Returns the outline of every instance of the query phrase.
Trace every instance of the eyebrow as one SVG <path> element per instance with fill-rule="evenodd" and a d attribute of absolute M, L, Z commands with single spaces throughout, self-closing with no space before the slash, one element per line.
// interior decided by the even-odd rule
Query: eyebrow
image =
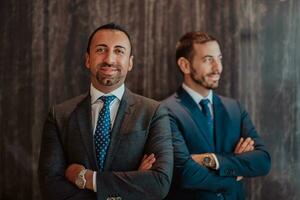
<path fill-rule="evenodd" d="M 206 55 L 202 57 L 202 59 L 209 58 L 213 58 L 215 56 L 210 55 Z M 222 54 L 220 54 L 216 57 L 222 57 Z"/>
<path fill-rule="evenodd" d="M 105 44 L 97 44 L 96 47 L 109 47 Z M 126 50 L 126 48 L 120 45 L 117 45 L 113 48 L 121 48 L 125 50 Z"/>
<path fill-rule="evenodd" d="M 113 48 L 121 48 L 125 50 L 126 50 L 126 48 L 120 45 L 118 45 Z"/>
<path fill-rule="evenodd" d="M 213 56 L 211 55 L 206 55 L 202 57 L 202 59 L 209 58 L 213 58 Z"/>

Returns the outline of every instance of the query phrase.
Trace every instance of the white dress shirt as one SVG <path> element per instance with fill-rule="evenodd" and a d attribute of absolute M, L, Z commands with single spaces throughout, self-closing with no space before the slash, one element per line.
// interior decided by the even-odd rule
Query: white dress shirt
<path fill-rule="evenodd" d="M 99 98 L 103 96 L 109 96 L 113 95 L 116 97 L 111 103 L 109 107 L 110 109 L 111 127 L 112 129 L 117 114 L 120 103 L 121 100 L 125 91 L 125 87 L 123 83 L 119 88 L 118 88 L 111 92 L 106 94 L 98 90 L 91 84 L 90 88 L 91 104 L 92 123 L 93 133 L 94 135 L 96 129 L 98 116 L 103 106 L 103 103 Z M 96 171 L 94 171 L 93 176 L 93 188 L 94 192 L 97 192 L 96 181 Z"/>
<path fill-rule="evenodd" d="M 111 102 L 110 107 L 110 114 L 111 122 L 111 126 L 112 128 L 116 117 L 119 106 L 125 90 L 125 87 L 123 83 L 119 88 L 118 88 L 111 92 L 106 94 L 98 90 L 91 84 L 90 90 L 91 102 L 92 122 L 93 133 L 95 133 L 96 126 L 99 113 L 101 110 L 103 106 L 103 103 L 99 98 L 103 96 L 109 96 L 113 95 L 117 97 Z"/>
<path fill-rule="evenodd" d="M 202 109 L 202 108 L 199 103 L 203 99 L 208 99 L 209 101 L 209 107 L 212 117 L 214 116 L 213 113 L 212 104 L 213 106 L 212 95 L 212 90 L 210 90 L 208 95 L 205 97 L 204 97 L 200 94 L 192 89 L 190 87 L 183 83 L 182 86 L 182 87 L 192 98 L 198 106 L 201 111 Z"/>

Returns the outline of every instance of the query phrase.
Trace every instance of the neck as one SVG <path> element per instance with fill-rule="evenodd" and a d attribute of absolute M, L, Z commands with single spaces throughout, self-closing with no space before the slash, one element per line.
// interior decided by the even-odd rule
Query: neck
<path fill-rule="evenodd" d="M 107 86 L 98 84 L 98 82 L 92 81 L 92 85 L 98 90 L 101 91 L 101 92 L 106 94 L 111 92 L 115 90 L 121 86 L 123 84 L 118 84 L 111 86 Z"/>
<path fill-rule="evenodd" d="M 201 96 L 206 97 L 207 97 L 210 91 L 211 90 L 204 87 L 199 84 L 192 81 L 184 80 L 184 84 L 185 84 L 192 89 L 201 95 Z"/>

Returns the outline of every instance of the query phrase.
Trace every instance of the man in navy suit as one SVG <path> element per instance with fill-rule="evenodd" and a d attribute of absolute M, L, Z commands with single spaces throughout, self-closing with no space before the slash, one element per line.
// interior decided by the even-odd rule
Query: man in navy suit
<path fill-rule="evenodd" d="M 242 183 L 245 177 L 252 177 L 265 175 L 269 172 L 271 164 L 270 156 L 250 119 L 249 115 L 238 101 L 217 95 L 214 91 L 218 86 L 222 70 L 222 56 L 218 42 L 214 37 L 205 33 L 197 32 L 191 32 L 186 34 L 181 38 L 176 47 L 176 57 L 177 63 L 183 75 L 183 82 L 181 87 L 173 95 L 166 99 L 163 103 L 169 110 L 169 114 L 173 138 L 175 168 L 174 169 L 174 177 L 171 190 L 167 198 L 172 199 L 210 200 L 219 199 L 241 200 L 245 198 L 244 190 Z"/>

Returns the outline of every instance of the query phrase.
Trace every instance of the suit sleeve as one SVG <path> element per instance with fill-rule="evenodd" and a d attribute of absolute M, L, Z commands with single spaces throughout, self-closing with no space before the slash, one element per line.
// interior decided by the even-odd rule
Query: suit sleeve
<path fill-rule="evenodd" d="M 179 178 L 179 182 L 181 187 L 185 189 L 200 189 L 204 190 L 218 193 L 219 192 L 229 192 L 233 188 L 236 183 L 236 179 L 232 177 L 222 177 L 217 174 L 216 171 L 210 170 L 202 166 L 197 163 L 191 158 L 190 153 L 187 147 L 184 139 L 182 135 L 180 126 L 180 122 L 177 122 L 176 118 L 171 111 L 169 112 L 170 118 L 171 130 L 173 135 L 174 157 L 174 161 L 175 165 L 174 169 L 175 173 Z"/>
<path fill-rule="evenodd" d="M 38 172 L 39 178 L 39 182 L 42 195 L 42 199 L 53 200 L 68 199 L 73 200 L 86 199 L 90 199 L 89 197 L 92 193 L 81 190 L 79 190 L 65 178 L 66 162 L 62 145 L 61 140 L 59 136 L 59 129 L 58 129 L 53 108 L 49 114 L 44 126 L 40 155 Z"/>
<path fill-rule="evenodd" d="M 151 170 L 143 171 L 112 172 L 105 172 L 97 173 L 97 194 L 99 199 L 105 199 L 109 196 L 117 196 L 126 197 L 126 199 L 136 200 L 141 199 L 163 199 L 168 193 L 171 182 L 173 167 L 173 151 L 171 134 L 168 116 L 166 109 L 160 106 L 156 111 L 151 121 L 149 129 L 148 137 L 145 148 L 145 152 L 150 152 L 155 153 L 156 161 Z"/>
<path fill-rule="evenodd" d="M 216 154 L 218 160 L 220 165 L 219 172 L 220 176 L 239 176 L 250 177 L 261 176 L 265 175 L 269 172 L 271 165 L 271 159 L 269 153 L 268 153 L 262 140 L 256 131 L 254 126 L 248 114 L 242 106 L 239 103 L 238 106 L 240 111 L 241 121 L 241 137 L 247 138 L 248 137 L 253 138 L 255 146 L 253 151 L 240 154 L 236 155 L 232 153 L 228 154 Z"/>

